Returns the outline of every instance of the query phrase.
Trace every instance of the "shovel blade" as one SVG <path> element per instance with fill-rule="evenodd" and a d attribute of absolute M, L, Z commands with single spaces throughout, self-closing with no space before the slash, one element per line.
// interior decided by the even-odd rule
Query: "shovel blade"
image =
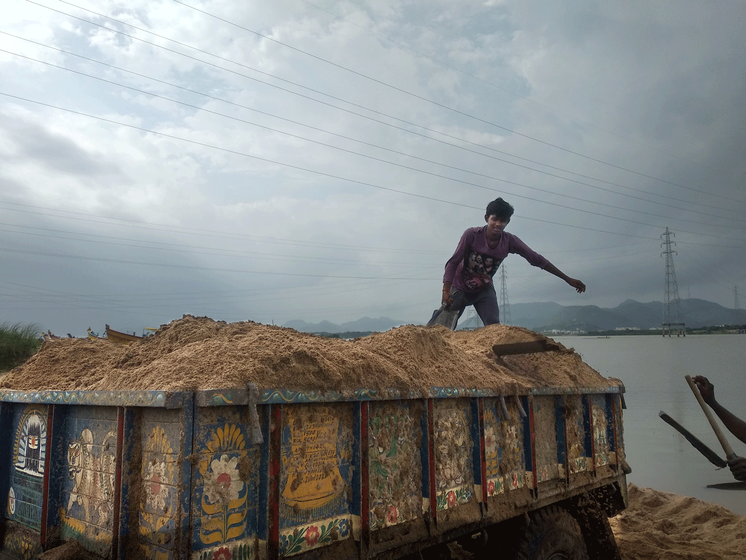
<path fill-rule="evenodd" d="M 442 325 L 450 330 L 454 330 L 457 322 L 459 311 L 439 309 L 433 313 L 433 316 L 426 326 L 430 327 L 437 325 Z"/>
<path fill-rule="evenodd" d="M 454 303 L 448 308 L 444 302 L 439 309 L 435 310 L 430 320 L 426 326 L 431 327 L 436 325 L 440 325 L 444 326 L 450 330 L 454 330 L 456 326 L 461 308 L 460 307 L 462 294 L 459 290 L 451 294 L 454 301 Z"/>

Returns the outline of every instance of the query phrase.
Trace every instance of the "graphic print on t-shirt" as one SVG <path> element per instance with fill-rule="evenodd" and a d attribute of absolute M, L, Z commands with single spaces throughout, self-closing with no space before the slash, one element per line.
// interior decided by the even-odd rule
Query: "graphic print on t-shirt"
<path fill-rule="evenodd" d="M 482 254 L 475 251 L 471 251 L 465 263 L 462 274 L 465 286 L 470 291 L 476 291 L 491 283 L 494 275 L 501 261 L 489 255 Z"/>

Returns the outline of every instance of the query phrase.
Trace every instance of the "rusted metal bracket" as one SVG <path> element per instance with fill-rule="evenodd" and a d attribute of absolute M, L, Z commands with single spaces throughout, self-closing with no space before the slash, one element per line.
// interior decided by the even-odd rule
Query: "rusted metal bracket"
<path fill-rule="evenodd" d="M 500 356 L 524 354 L 553 351 L 562 351 L 562 348 L 557 344 L 546 339 L 535 341 L 493 345 L 492 349 L 496 356 Z"/>
<path fill-rule="evenodd" d="M 506 404 L 505 397 L 501 395 L 499 398 L 500 406 L 501 404 L 501 409 L 504 415 L 506 420 L 508 421 L 512 420 Z"/>
<path fill-rule="evenodd" d="M 522 405 L 521 400 L 519 396 L 515 395 L 516 405 L 521 417 L 525 419 L 527 415 Z"/>
<path fill-rule="evenodd" d="M 257 409 L 257 405 L 260 401 L 260 396 L 257 386 L 253 383 L 248 383 L 247 386 L 248 398 L 249 420 L 252 445 L 257 443 L 262 444 L 264 440 L 261 428 Z"/>

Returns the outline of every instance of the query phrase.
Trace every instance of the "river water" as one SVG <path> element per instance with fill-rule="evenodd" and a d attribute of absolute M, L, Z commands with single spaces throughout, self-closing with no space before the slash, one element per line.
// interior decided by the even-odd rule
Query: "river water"
<path fill-rule="evenodd" d="M 615 336 L 608 338 L 568 336 L 554 338 L 568 347 L 573 347 L 586 362 L 605 376 L 620 378 L 625 386 L 624 437 L 628 461 L 633 470 L 627 480 L 635 484 L 719 504 L 741 515 L 746 515 L 746 490 L 728 490 L 708 488 L 712 484 L 735 482 L 729 470 L 716 468 L 671 427 L 659 418 L 658 413 L 662 410 L 686 428 L 724 459 L 724 453 L 702 410 L 684 379 L 685 375 L 706 375 L 714 385 L 717 400 L 736 415 L 746 420 L 746 335 L 698 335 L 682 337 L 651 336 Z M 737 456 L 746 456 L 746 446 L 720 425 Z"/>

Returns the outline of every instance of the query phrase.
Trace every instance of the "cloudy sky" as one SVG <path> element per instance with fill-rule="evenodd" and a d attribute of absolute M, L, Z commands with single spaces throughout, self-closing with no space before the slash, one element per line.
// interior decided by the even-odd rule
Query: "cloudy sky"
<path fill-rule="evenodd" d="M 155 0 L 5 1 L 0 29 L 0 323 L 35 323 L 58 334 L 115 329 L 139 333 L 189 313 L 229 321 L 251 320 L 279 324 L 292 320 L 346 322 L 367 315 L 423 323 L 439 304 L 443 267 L 466 227 L 482 225 L 486 203 L 501 195 L 517 209 L 508 229 L 588 288 L 583 295 L 515 255 L 505 261 L 509 303 L 547 302 L 613 307 L 629 298 L 644 302 L 664 299 L 665 265 L 661 236 L 667 228 L 675 235 L 675 270 L 680 298 L 703 298 L 733 309 L 737 292 L 746 306 L 746 56 L 746 4 L 739 1 L 525 2 L 493 0 L 265 0 L 238 2 Z"/>

